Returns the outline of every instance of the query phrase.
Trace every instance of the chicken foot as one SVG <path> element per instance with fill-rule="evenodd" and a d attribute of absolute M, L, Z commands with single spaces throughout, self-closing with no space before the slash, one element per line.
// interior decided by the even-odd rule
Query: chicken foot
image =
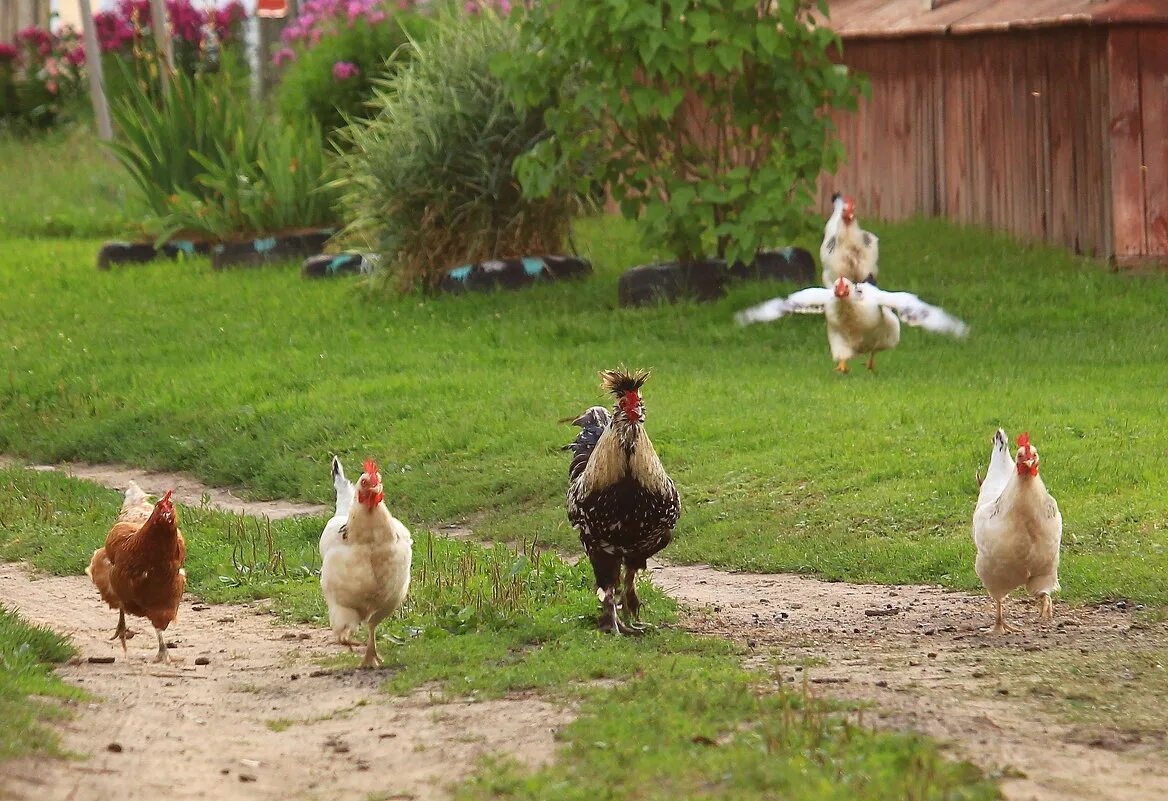
<path fill-rule="evenodd" d="M 869 371 L 876 372 L 875 367 L 875 352 L 872 352 L 868 358 L 866 366 Z"/>
<path fill-rule="evenodd" d="M 996 611 L 995 625 L 991 628 L 983 629 L 982 632 L 996 635 L 1000 635 L 1010 633 L 1019 633 L 1023 629 L 1008 624 L 1005 619 L 1002 599 L 995 599 Z"/>
<path fill-rule="evenodd" d="M 847 360 L 840 360 L 836 366 L 835 371 L 841 373 L 849 373 L 849 368 Z"/>
<path fill-rule="evenodd" d="M 641 622 L 640 617 L 641 603 L 635 587 L 636 570 L 626 565 L 622 590 L 622 606 L 631 620 L 625 622 L 628 627 L 639 632 L 643 632 L 654 627 L 650 624 Z"/>
<path fill-rule="evenodd" d="M 153 661 L 157 663 L 165 663 L 169 664 L 171 661 L 169 657 L 168 648 L 164 639 L 162 629 L 155 629 L 158 638 L 159 648 L 157 655 Z"/>
<path fill-rule="evenodd" d="M 622 621 L 619 614 L 615 596 L 616 594 L 614 586 L 605 587 L 602 602 L 603 610 L 599 620 L 599 631 L 610 631 L 625 635 L 642 635 L 643 630 L 629 625 Z"/>
<path fill-rule="evenodd" d="M 1053 605 L 1051 597 L 1048 593 L 1043 593 L 1040 597 L 1040 606 L 1039 621 L 1051 621 L 1053 618 Z"/>
<path fill-rule="evenodd" d="M 374 668 L 382 665 L 381 659 L 377 651 L 376 640 L 376 631 L 379 620 L 370 619 L 368 622 L 368 639 L 365 654 L 361 664 L 361 668 Z"/>
<path fill-rule="evenodd" d="M 120 640 L 123 648 L 124 655 L 128 656 L 126 640 L 132 639 L 137 633 L 127 627 L 124 610 L 119 610 L 119 620 L 114 634 L 109 640 Z"/>

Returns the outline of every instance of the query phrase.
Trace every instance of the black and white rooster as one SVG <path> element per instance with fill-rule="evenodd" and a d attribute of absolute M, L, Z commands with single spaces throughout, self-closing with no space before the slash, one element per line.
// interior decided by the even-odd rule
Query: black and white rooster
<path fill-rule="evenodd" d="M 681 511 L 679 496 L 672 480 L 668 477 L 643 426 L 646 413 L 640 391 L 650 372 L 619 369 L 601 371 L 602 388 L 617 398 L 612 414 L 599 405 L 590 408 L 571 422 L 582 429 L 573 443 L 563 449 L 573 451 L 566 511 L 592 564 L 602 611 L 599 621 L 600 630 L 637 635 L 647 627 L 640 623 L 640 602 L 635 589 L 636 572 L 646 568 L 647 559 L 668 546 Z M 618 610 L 621 606 L 629 620 L 622 620 Z M 619 604 L 617 597 L 618 584 L 622 590 Z"/>

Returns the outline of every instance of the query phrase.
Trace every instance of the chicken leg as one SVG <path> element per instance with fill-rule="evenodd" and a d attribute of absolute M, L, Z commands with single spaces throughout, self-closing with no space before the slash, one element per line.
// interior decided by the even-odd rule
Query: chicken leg
<path fill-rule="evenodd" d="M 868 358 L 866 366 L 869 371 L 875 372 L 875 361 L 874 363 L 875 356 L 875 352 L 872 352 Z"/>
<path fill-rule="evenodd" d="M 653 627 L 649 624 L 641 623 L 640 618 L 641 603 L 636 591 L 635 582 L 637 569 L 626 564 L 624 572 L 624 579 L 622 591 L 622 604 L 628 616 L 632 622 L 627 623 L 628 628 L 641 632 Z"/>
<path fill-rule="evenodd" d="M 1039 619 L 1041 621 L 1051 621 L 1053 618 L 1053 605 L 1051 597 L 1048 593 L 1044 593 L 1041 595 Z"/>
<path fill-rule="evenodd" d="M 377 626 L 380 621 L 372 618 L 368 622 L 368 639 L 365 654 L 361 666 L 363 668 L 373 668 L 382 665 L 381 660 L 377 651 L 376 640 L 376 632 Z"/>
<path fill-rule="evenodd" d="M 159 645 L 159 650 L 153 662 L 160 663 L 158 662 L 169 664 L 171 660 L 170 660 L 167 646 L 165 642 L 162 630 L 155 628 Z"/>
<path fill-rule="evenodd" d="M 983 629 L 983 633 L 991 633 L 996 635 L 1000 635 L 1008 633 L 1017 633 L 1023 630 L 1019 628 L 1011 625 L 1005 621 L 1003 604 L 1003 600 L 995 597 L 996 611 L 995 625 L 991 628 Z"/>
<path fill-rule="evenodd" d="M 110 639 L 111 641 L 116 639 L 121 641 L 123 649 L 124 655 L 128 657 L 126 640 L 131 639 L 137 634 L 126 626 L 126 622 L 124 609 L 119 609 L 119 620 L 114 634 Z"/>
<path fill-rule="evenodd" d="M 618 634 L 631 635 L 640 635 L 642 631 L 623 622 L 620 618 L 616 601 L 616 591 L 614 585 L 610 585 L 597 592 L 602 595 L 602 612 L 598 624 L 599 631 L 612 631 Z"/>
<path fill-rule="evenodd" d="M 835 370 L 840 373 L 849 373 L 849 368 L 848 364 L 846 360 L 840 360 L 836 366 Z"/>

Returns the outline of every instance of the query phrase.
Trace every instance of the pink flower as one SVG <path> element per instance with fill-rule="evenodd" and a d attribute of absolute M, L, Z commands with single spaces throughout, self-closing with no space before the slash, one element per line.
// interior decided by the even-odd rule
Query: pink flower
<path fill-rule="evenodd" d="M 49 80 L 45 82 L 45 87 L 49 93 L 56 95 L 58 91 L 58 86 L 55 80 Z"/>
<path fill-rule="evenodd" d="M 66 57 L 71 64 L 76 67 L 83 65 L 85 62 L 85 54 L 84 47 L 79 45 L 69 50 Z"/>
<path fill-rule="evenodd" d="M 296 55 L 295 51 L 288 47 L 282 47 L 273 56 L 272 63 L 278 67 L 284 64 L 296 60 Z"/>
<path fill-rule="evenodd" d="M 333 64 L 332 72 L 333 76 L 336 81 L 343 81 L 358 75 L 360 71 L 356 64 L 344 61 L 339 61 Z"/>
<path fill-rule="evenodd" d="M 0 64 L 10 63 L 14 63 L 19 60 L 19 50 L 13 46 L 5 43 L 0 43 Z"/>

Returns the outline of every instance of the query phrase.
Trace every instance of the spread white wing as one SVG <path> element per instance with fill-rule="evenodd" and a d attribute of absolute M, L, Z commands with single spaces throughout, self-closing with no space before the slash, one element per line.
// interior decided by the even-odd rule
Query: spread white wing
<path fill-rule="evenodd" d="M 892 292 L 879 289 L 872 285 L 866 284 L 858 287 L 865 295 L 870 293 L 879 305 L 892 309 L 905 324 L 922 328 L 934 333 L 945 334 L 961 338 L 968 334 L 969 326 L 961 320 L 949 314 L 939 307 L 928 304 L 915 295 L 907 292 Z"/>
<path fill-rule="evenodd" d="M 819 287 L 811 287 L 796 292 L 785 298 L 776 298 L 738 312 L 734 317 L 740 325 L 747 325 L 752 323 L 772 321 L 792 313 L 822 314 L 833 295 L 832 289 Z"/>

